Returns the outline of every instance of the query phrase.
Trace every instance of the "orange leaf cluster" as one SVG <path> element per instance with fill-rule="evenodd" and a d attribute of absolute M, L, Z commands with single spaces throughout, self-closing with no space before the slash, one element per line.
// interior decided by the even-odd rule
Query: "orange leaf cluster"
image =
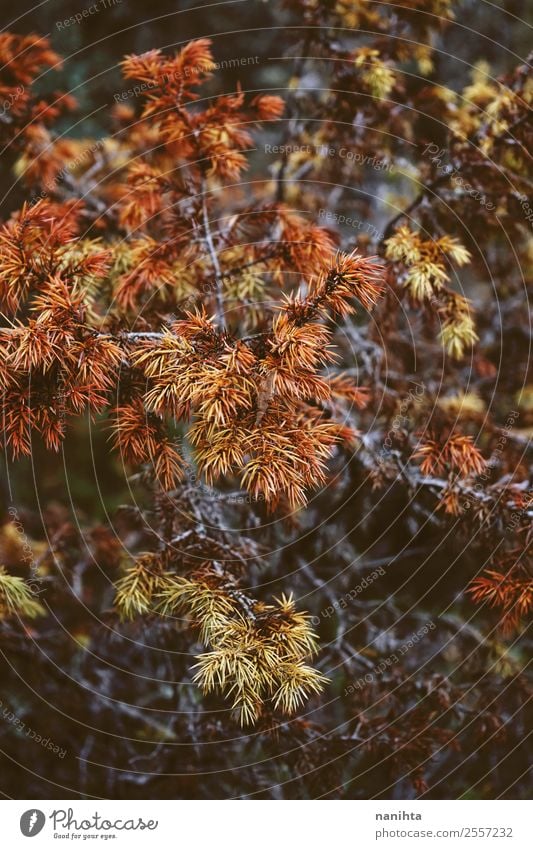
<path fill-rule="evenodd" d="M 479 603 L 486 603 L 490 606 L 500 608 L 500 626 L 504 634 L 509 634 L 518 629 L 521 623 L 530 613 L 533 608 L 533 580 L 524 567 L 518 565 L 503 573 L 495 569 L 486 570 L 472 582 L 468 590 L 472 596 L 473 600 Z"/>
<path fill-rule="evenodd" d="M 435 440 L 428 440 L 417 449 L 415 456 L 424 458 L 421 464 L 421 470 L 424 475 L 437 475 L 447 471 L 453 475 L 463 478 L 473 474 L 480 474 L 483 470 L 485 463 L 481 454 L 473 443 L 472 437 L 459 434 L 452 434 L 443 443 Z"/>

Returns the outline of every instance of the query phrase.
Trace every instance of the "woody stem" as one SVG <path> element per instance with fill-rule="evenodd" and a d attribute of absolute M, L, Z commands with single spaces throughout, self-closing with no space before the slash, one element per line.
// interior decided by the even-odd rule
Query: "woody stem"
<path fill-rule="evenodd" d="M 207 245 L 215 275 L 215 299 L 217 320 L 220 329 L 226 330 L 226 326 L 224 314 L 223 289 L 223 276 L 214 243 L 210 225 L 206 199 L 207 189 L 205 177 L 202 177 L 201 189 L 202 195 L 202 211 L 206 243 Z"/>

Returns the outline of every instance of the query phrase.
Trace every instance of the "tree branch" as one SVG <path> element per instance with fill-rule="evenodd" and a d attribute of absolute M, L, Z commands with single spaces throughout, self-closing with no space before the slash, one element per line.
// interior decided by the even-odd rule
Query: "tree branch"
<path fill-rule="evenodd" d="M 210 226 L 209 218 L 206 200 L 207 188 L 205 177 L 202 176 L 201 186 L 202 198 L 202 212 L 205 235 L 206 242 L 210 256 L 215 275 L 215 295 L 216 315 L 219 326 L 222 330 L 226 330 L 226 324 L 224 314 L 223 287 L 223 277 Z"/>

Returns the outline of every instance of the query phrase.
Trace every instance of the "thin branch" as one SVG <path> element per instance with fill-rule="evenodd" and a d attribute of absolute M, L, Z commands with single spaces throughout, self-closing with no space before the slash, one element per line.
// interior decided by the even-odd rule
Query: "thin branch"
<path fill-rule="evenodd" d="M 222 274 L 222 277 L 226 279 L 234 277 L 241 272 L 249 268 L 266 262 L 270 259 L 279 255 L 279 247 L 261 257 L 250 261 Z"/>
<path fill-rule="evenodd" d="M 202 176 L 201 186 L 202 198 L 202 211 L 206 242 L 209 252 L 215 275 L 215 297 L 217 321 L 222 330 L 226 330 L 226 325 L 224 313 L 223 288 L 223 277 L 210 226 L 209 218 L 206 200 L 207 188 L 205 177 Z"/>
<path fill-rule="evenodd" d="M 434 190 L 440 185 L 448 181 L 454 172 L 450 171 L 451 172 L 441 175 L 423 188 L 410 204 L 391 219 L 386 225 L 383 231 L 383 235 L 380 241 L 381 244 L 391 236 L 397 222 L 403 218 L 410 215 L 430 193 L 434 193 Z"/>

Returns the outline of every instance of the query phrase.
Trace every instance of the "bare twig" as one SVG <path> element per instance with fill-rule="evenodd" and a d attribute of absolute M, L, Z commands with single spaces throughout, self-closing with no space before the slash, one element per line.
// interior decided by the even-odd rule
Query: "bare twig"
<path fill-rule="evenodd" d="M 223 290 L 223 276 L 215 246 L 211 230 L 206 200 L 207 188 L 205 177 L 202 177 L 201 187 L 202 197 L 202 212 L 206 243 L 208 248 L 215 276 L 215 299 L 217 320 L 220 328 L 225 331 L 226 325 L 224 313 Z"/>

